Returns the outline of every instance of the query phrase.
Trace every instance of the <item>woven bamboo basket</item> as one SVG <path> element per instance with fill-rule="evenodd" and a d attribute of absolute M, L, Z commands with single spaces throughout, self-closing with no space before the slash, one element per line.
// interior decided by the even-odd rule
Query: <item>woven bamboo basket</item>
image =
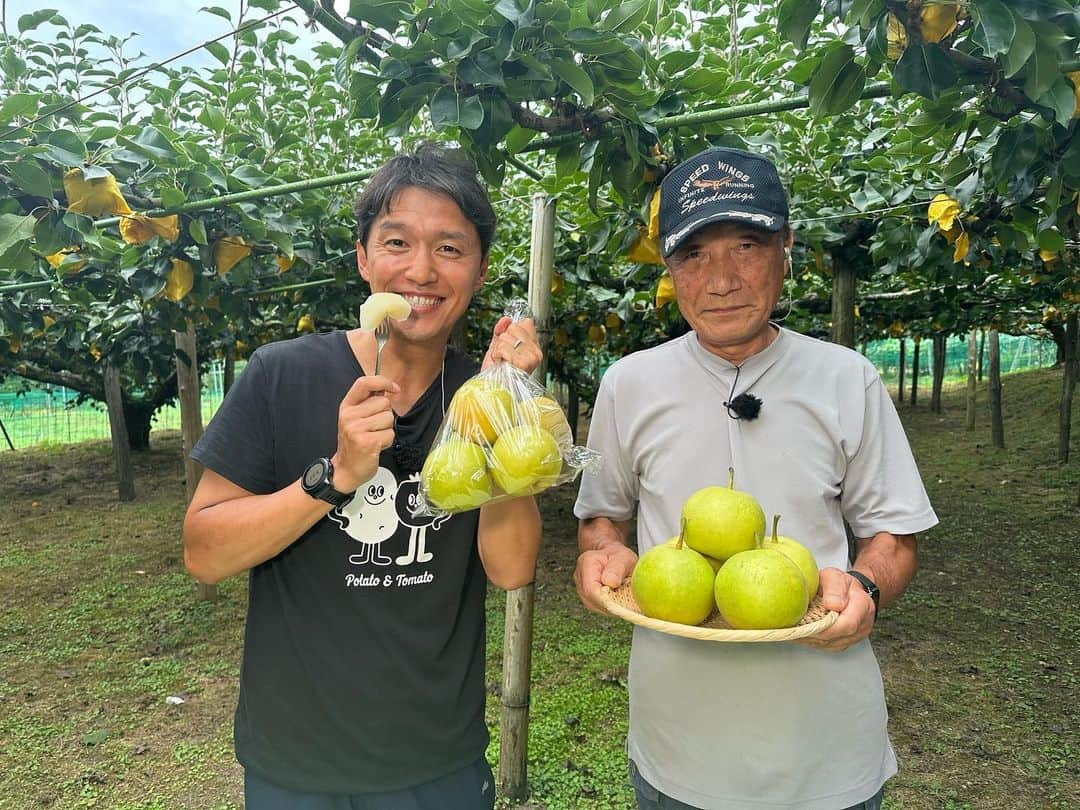
<path fill-rule="evenodd" d="M 820 596 L 816 596 L 799 624 L 788 628 L 760 630 L 741 630 L 730 628 L 716 610 L 700 625 L 689 625 L 654 619 L 644 615 L 638 608 L 628 580 L 615 591 L 604 587 L 605 607 L 611 614 L 638 625 L 657 631 L 688 638 L 710 641 L 727 642 L 772 642 L 787 641 L 814 636 L 832 626 L 838 618 L 838 613 L 822 608 Z"/>

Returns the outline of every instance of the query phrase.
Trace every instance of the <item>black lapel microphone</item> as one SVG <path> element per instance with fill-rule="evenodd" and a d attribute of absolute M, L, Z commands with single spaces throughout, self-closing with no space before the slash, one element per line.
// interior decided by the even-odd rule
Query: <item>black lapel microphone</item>
<path fill-rule="evenodd" d="M 745 392 L 723 403 L 730 418 L 752 421 L 758 417 L 763 403 L 759 397 Z M 741 366 L 737 366 L 735 378 L 731 390 L 734 391 L 737 383 Z"/>

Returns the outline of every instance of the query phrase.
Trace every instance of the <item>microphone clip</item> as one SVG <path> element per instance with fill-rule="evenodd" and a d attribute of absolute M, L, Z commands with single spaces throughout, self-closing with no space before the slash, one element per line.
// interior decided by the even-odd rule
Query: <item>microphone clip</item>
<path fill-rule="evenodd" d="M 742 393 L 729 402 L 725 400 L 724 405 L 728 412 L 729 416 L 736 419 L 742 419 L 748 421 L 756 419 L 759 415 L 762 404 L 762 400 L 758 397 L 748 393 Z"/>

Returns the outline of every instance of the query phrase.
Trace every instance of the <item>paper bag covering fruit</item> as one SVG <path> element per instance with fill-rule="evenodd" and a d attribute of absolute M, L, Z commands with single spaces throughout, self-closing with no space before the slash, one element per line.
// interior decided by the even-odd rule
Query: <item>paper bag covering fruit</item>
<path fill-rule="evenodd" d="M 420 483 L 421 500 L 415 511 L 416 515 L 437 515 L 469 511 L 490 502 L 539 493 L 553 486 L 573 480 L 583 468 L 595 470 L 601 461 L 598 453 L 573 444 L 569 424 L 560 406 L 530 376 L 507 362 L 497 363 L 464 383 L 454 395 L 422 469 Z M 524 300 L 509 303 L 506 314 L 518 320 L 531 316 Z"/>

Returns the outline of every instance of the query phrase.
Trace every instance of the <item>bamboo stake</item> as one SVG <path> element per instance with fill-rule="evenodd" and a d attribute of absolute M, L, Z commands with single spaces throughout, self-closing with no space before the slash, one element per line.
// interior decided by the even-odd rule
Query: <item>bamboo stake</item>
<path fill-rule="evenodd" d="M 186 502 L 190 504 L 203 468 L 190 456 L 191 451 L 203 432 L 201 408 L 201 393 L 198 370 L 196 334 L 193 323 L 189 322 L 185 331 L 174 331 L 174 340 L 177 353 L 175 360 L 180 405 L 185 477 Z M 216 599 L 216 586 L 197 582 L 197 590 L 200 599 L 210 601 Z"/>
<path fill-rule="evenodd" d="M 500 792 L 511 799 L 521 800 L 527 793 L 527 761 L 533 619 L 535 592 L 534 582 L 507 592 L 504 633 L 503 682 L 501 699 L 499 772 L 498 777 Z M 550 307 L 550 289 L 553 270 L 555 199 L 539 191 L 533 197 L 532 243 L 529 282 L 529 301 L 542 350 L 546 348 Z M 533 378 L 542 386 L 546 378 L 546 361 L 533 371 Z"/>
<path fill-rule="evenodd" d="M 130 501 L 135 499 L 134 477 L 129 439 L 123 408 L 121 387 L 119 379 L 119 373 L 113 364 L 106 359 L 104 366 L 103 380 L 118 487 L 118 496 L 120 501 Z"/>

